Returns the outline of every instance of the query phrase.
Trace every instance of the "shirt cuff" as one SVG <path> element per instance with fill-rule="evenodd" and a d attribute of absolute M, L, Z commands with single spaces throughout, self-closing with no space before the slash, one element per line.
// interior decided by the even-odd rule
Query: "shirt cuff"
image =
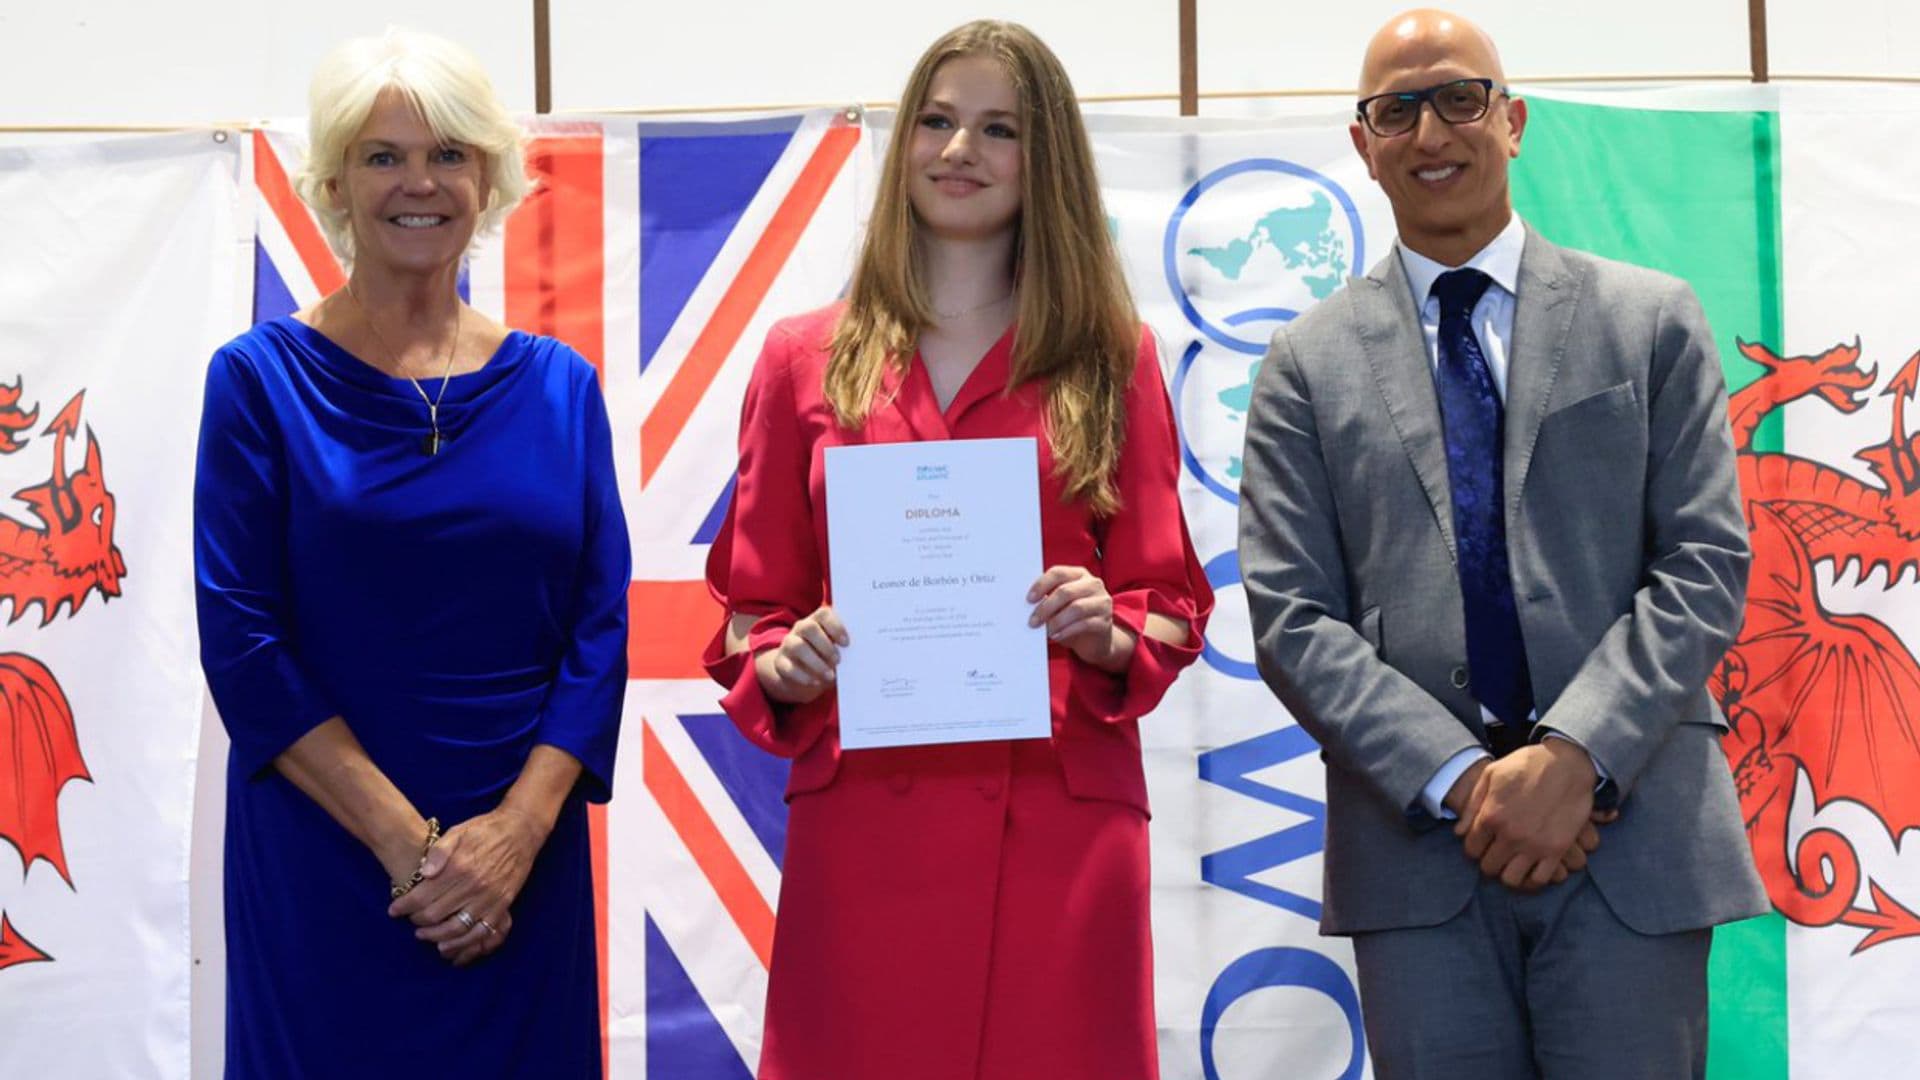
<path fill-rule="evenodd" d="M 1544 729 L 1542 739 L 1549 738 L 1560 739 L 1571 743 L 1587 753 L 1596 773 L 1596 780 L 1595 789 L 1596 793 L 1605 788 L 1611 781 L 1610 774 L 1602 762 L 1583 744 L 1577 740 L 1556 730 Z"/>
<path fill-rule="evenodd" d="M 1477 761 L 1491 757 L 1485 749 L 1475 747 L 1460 751 L 1441 766 L 1422 790 L 1419 797 L 1422 806 L 1430 816 L 1437 820 L 1453 820 L 1458 816 L 1444 805 L 1444 799 L 1462 774 Z"/>

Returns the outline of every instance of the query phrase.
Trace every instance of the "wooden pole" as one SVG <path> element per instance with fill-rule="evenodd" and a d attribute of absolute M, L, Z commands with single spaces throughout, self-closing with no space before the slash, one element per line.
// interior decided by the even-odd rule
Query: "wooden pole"
<path fill-rule="evenodd" d="M 1770 80 L 1766 0 L 1748 0 L 1751 78 L 1754 83 L 1766 83 Z"/>
<path fill-rule="evenodd" d="M 1197 0 L 1179 0 L 1179 50 L 1180 116 L 1198 116 L 1197 25 Z"/>
<path fill-rule="evenodd" d="M 549 0 L 533 0 L 533 29 L 535 104 L 535 112 L 542 115 L 552 113 L 551 75 L 551 56 Z"/>

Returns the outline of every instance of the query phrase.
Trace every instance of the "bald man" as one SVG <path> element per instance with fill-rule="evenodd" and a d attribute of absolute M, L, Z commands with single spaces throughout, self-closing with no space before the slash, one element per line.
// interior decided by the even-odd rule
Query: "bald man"
<path fill-rule="evenodd" d="M 1703 685 L 1740 624 L 1749 556 L 1717 350 L 1692 290 L 1675 278 L 1554 246 L 1513 214 L 1507 173 L 1528 122 L 1525 102 L 1511 95 L 1492 39 L 1459 16 L 1422 9 L 1394 19 L 1368 45 L 1351 139 L 1394 209 L 1399 243 L 1382 262 L 1276 334 L 1255 385 L 1241 490 L 1240 557 L 1263 679 L 1326 751 L 1327 799 L 1323 933 L 1352 936 L 1375 1075 L 1381 1078 L 1665 1078 L 1704 1074 L 1710 927 L 1767 910 L 1718 738 L 1724 723 Z"/>

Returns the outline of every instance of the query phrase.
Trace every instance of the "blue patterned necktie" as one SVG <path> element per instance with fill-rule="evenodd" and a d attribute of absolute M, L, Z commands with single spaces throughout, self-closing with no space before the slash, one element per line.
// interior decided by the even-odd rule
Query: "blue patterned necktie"
<path fill-rule="evenodd" d="M 1533 702 L 1522 635 L 1511 582 L 1504 521 L 1503 450 L 1503 409 L 1490 367 L 1471 325 L 1472 310 L 1492 282 L 1481 270 L 1461 269 L 1441 274 L 1430 290 L 1440 305 L 1436 382 L 1443 423 L 1456 536 L 1457 566 L 1462 591 L 1471 687 L 1477 700 L 1516 735 L 1528 721 Z"/>

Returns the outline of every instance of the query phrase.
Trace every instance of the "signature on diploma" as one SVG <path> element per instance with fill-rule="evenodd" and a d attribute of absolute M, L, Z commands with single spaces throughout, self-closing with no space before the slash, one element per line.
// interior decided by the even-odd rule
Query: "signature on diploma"
<path fill-rule="evenodd" d="M 886 676 L 880 680 L 879 694 L 882 699 L 894 699 L 912 696 L 916 691 L 917 679 L 905 676 Z"/>
<path fill-rule="evenodd" d="M 999 687 L 1003 681 L 999 675 L 993 671 L 980 669 L 969 669 L 964 675 L 964 684 L 968 689 L 983 690 Z"/>

